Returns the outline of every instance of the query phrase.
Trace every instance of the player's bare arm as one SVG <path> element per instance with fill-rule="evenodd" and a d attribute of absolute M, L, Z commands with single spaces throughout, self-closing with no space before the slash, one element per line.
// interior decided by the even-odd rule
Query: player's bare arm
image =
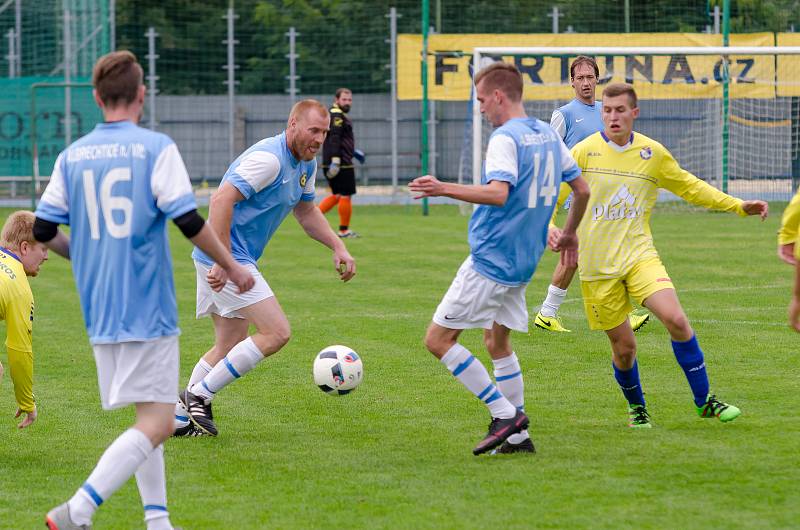
<path fill-rule="evenodd" d="M 795 331 L 800 332 L 800 264 L 796 266 L 794 292 L 789 307 L 789 324 Z"/>
<path fill-rule="evenodd" d="M 355 261 L 349 253 L 341 239 L 334 233 L 324 216 L 312 201 L 301 201 L 293 208 L 293 213 L 299 223 L 307 234 L 332 250 L 334 265 L 342 281 L 349 281 L 356 273 Z"/>
<path fill-rule="evenodd" d="M 235 203 L 245 199 L 236 187 L 225 181 L 212 196 L 209 205 L 209 217 L 208 222 L 217 238 L 226 250 L 230 251 L 230 232 L 234 207 Z M 218 292 L 227 281 L 228 276 L 221 266 L 215 263 L 209 272 L 207 279 L 212 288 Z"/>
<path fill-rule="evenodd" d="M 495 206 L 503 206 L 508 198 L 509 186 L 508 182 L 494 180 L 484 185 L 463 185 L 452 183 L 445 183 L 438 180 L 435 176 L 426 175 L 417 178 L 409 183 L 409 189 L 414 195 L 415 199 L 427 197 L 443 196 L 475 204 L 483 204 Z"/>
<path fill-rule="evenodd" d="M 588 183 L 580 176 L 567 184 L 572 188 L 573 196 L 572 203 L 564 226 L 554 246 L 554 250 L 561 253 L 560 262 L 566 267 L 576 267 L 578 255 L 578 238 L 576 232 L 578 226 L 585 212 L 590 194 Z"/>
<path fill-rule="evenodd" d="M 225 278 L 229 278 L 239 289 L 240 293 L 246 292 L 254 286 L 254 279 L 251 273 L 244 267 L 234 260 L 229 250 L 220 242 L 212 228 L 206 223 L 200 231 L 190 239 L 192 243 L 214 260 L 215 264 L 219 271 L 224 274 Z M 209 277 L 208 281 L 212 288 L 216 290 L 221 290 L 226 281 L 219 282 L 216 276 L 213 279 Z"/>

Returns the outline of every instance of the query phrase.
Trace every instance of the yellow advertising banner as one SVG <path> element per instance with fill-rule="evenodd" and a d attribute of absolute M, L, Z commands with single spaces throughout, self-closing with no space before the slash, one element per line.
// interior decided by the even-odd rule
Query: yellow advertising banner
<path fill-rule="evenodd" d="M 784 55 L 777 58 L 777 96 L 800 96 L 800 55 Z M 800 46 L 800 34 L 796 33 L 780 33 L 776 35 L 776 46 Z"/>
<path fill-rule="evenodd" d="M 468 100 L 471 96 L 471 72 L 472 50 L 477 47 L 548 47 L 673 46 L 677 47 L 722 46 L 721 35 L 677 33 L 671 34 L 573 34 L 443 34 L 429 36 L 428 73 L 429 98 L 437 100 Z M 628 56 L 597 56 L 600 72 L 599 97 L 603 85 L 612 82 L 627 82 L 633 84 L 641 99 L 715 98 L 721 96 L 724 71 L 723 58 L 719 56 L 673 54 L 661 56 L 632 55 Z M 522 73 L 525 81 L 524 99 L 533 100 L 571 99 L 574 95 L 569 78 L 569 66 L 574 56 L 525 56 L 493 57 L 488 60 L 503 60 L 515 63 Z M 773 98 L 776 94 L 776 61 L 773 55 L 729 56 L 730 96 L 734 98 Z M 405 100 L 421 99 L 421 35 L 403 34 L 398 37 L 398 97 Z M 776 37 L 772 33 L 731 35 L 730 46 L 774 46 Z M 792 62 L 800 58 L 786 57 L 785 71 L 778 70 L 779 78 L 797 78 L 798 70 Z"/>

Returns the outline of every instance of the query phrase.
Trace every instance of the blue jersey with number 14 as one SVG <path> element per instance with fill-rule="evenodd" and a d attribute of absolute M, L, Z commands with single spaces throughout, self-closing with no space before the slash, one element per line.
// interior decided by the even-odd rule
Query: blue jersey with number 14
<path fill-rule="evenodd" d="M 469 240 L 475 271 L 501 284 L 516 286 L 529 282 L 546 246 L 548 225 L 554 209 L 561 182 L 570 182 L 580 175 L 580 170 L 557 133 L 547 124 L 535 118 L 515 118 L 507 122 L 493 132 L 488 144 L 482 182 L 503 181 L 509 184 L 508 198 L 503 206 L 480 205 L 475 210 L 469 224 Z"/>
<path fill-rule="evenodd" d="M 74 275 L 90 340 L 94 344 L 142 341 L 179 333 L 171 261 L 165 224 L 167 218 L 174 218 L 197 208 L 186 169 L 174 142 L 166 135 L 141 128 L 129 121 L 98 124 L 91 132 L 71 145 L 59 155 L 50 180 L 36 212 L 37 217 L 56 223 L 70 225 L 70 253 Z"/>

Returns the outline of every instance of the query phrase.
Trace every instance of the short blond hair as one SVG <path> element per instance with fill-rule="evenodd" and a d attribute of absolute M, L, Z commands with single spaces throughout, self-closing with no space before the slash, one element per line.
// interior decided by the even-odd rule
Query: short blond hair
<path fill-rule="evenodd" d="M 305 99 L 296 103 L 291 109 L 288 120 L 289 124 L 294 119 L 300 119 L 305 116 L 313 109 L 317 111 L 322 116 L 329 117 L 329 110 L 321 103 L 314 99 Z"/>
<path fill-rule="evenodd" d="M 515 65 L 499 61 L 493 63 L 477 72 L 474 77 L 474 83 L 476 87 L 482 80 L 490 90 L 499 90 L 505 94 L 512 102 L 517 102 L 521 101 L 523 92 L 523 79 L 521 73 Z"/>
<path fill-rule="evenodd" d="M 32 244 L 36 242 L 33 233 L 33 227 L 35 220 L 35 215 L 29 211 L 16 211 L 9 216 L 4 225 L 0 234 L 0 246 L 10 249 L 17 250 L 20 248 L 22 242 L 26 241 Z"/>
<path fill-rule="evenodd" d="M 632 85 L 625 83 L 613 83 L 608 85 L 607 85 L 603 92 L 603 97 L 615 97 L 623 95 L 627 95 L 632 108 L 636 108 L 638 105 L 638 97 Z"/>

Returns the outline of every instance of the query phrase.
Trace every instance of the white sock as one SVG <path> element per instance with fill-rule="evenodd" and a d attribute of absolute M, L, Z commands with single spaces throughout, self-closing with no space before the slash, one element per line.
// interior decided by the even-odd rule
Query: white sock
<path fill-rule="evenodd" d="M 551 284 L 548 289 L 548 294 L 540 309 L 541 314 L 546 317 L 555 317 L 567 294 L 567 290 L 563 289 Z"/>
<path fill-rule="evenodd" d="M 189 389 L 196 383 L 200 381 L 211 371 L 213 367 L 207 362 L 201 358 L 195 366 L 191 374 L 188 384 L 186 388 Z"/>
<path fill-rule="evenodd" d="M 520 410 L 524 410 L 524 384 L 523 377 L 519 362 L 516 355 L 513 351 L 510 356 L 495 360 L 493 360 L 495 380 L 498 388 L 511 404 Z M 518 433 L 511 435 L 508 439 L 509 443 L 516 444 L 520 443 L 530 437 L 526 429 Z"/>
<path fill-rule="evenodd" d="M 190 390 L 194 394 L 202 397 L 207 401 L 211 401 L 217 392 L 235 380 L 244 375 L 255 367 L 264 357 L 260 350 L 255 344 L 250 336 L 235 346 L 231 350 L 200 382 L 193 385 Z"/>
<path fill-rule="evenodd" d="M 155 448 L 144 462 L 140 465 L 135 474 L 137 484 L 144 508 L 144 519 L 148 530 L 172 530 L 172 527 L 166 505 L 166 484 L 163 448 L 163 444 Z"/>
<path fill-rule="evenodd" d="M 440 360 L 454 376 L 471 392 L 487 405 L 493 417 L 505 419 L 515 417 L 516 409 L 503 395 L 492 382 L 487 370 L 480 361 L 476 361 L 475 357 L 465 348 L 456 342 Z"/>
<path fill-rule="evenodd" d="M 98 506 L 124 484 L 137 470 L 153 451 L 153 447 L 147 436 L 137 429 L 130 428 L 117 438 L 105 451 L 87 480 L 69 501 L 69 507 L 71 518 L 76 525 L 90 525 L 92 517 Z"/>

